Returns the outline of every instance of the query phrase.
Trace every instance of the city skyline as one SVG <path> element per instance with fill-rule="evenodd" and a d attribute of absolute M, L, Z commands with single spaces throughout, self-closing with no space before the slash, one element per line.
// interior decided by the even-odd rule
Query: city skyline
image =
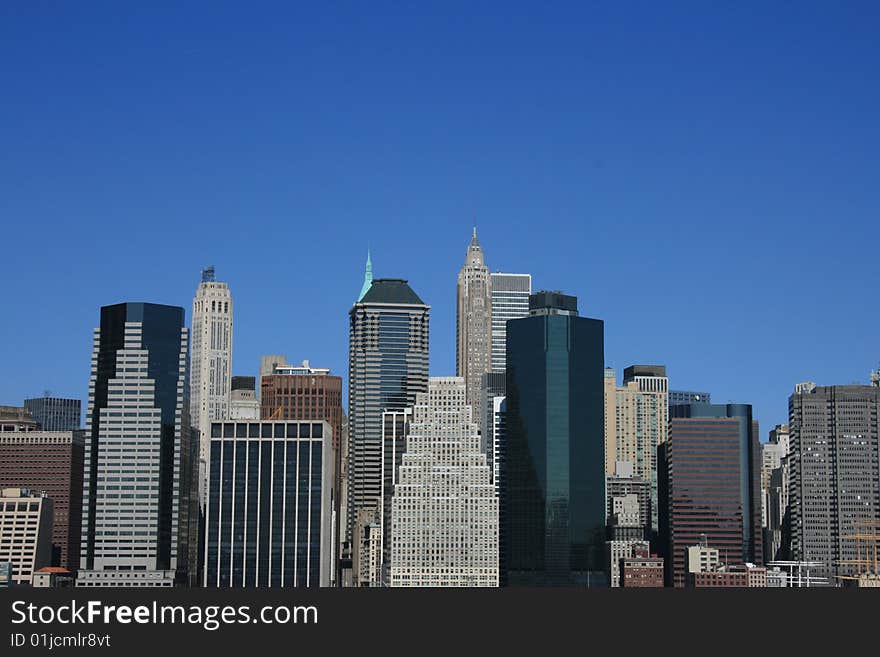
<path fill-rule="evenodd" d="M 719 374 L 717 379 L 712 378 L 711 368 L 706 367 L 706 377 L 683 382 L 675 376 L 676 364 L 655 357 L 652 361 L 665 365 L 669 371 L 670 389 L 701 389 L 713 391 L 713 403 L 748 403 L 754 407 L 756 418 L 766 427 L 787 422 L 787 399 L 798 383 L 811 382 L 821 385 L 870 385 L 870 375 L 880 364 L 880 338 L 878 338 L 877 357 L 864 363 L 847 364 L 842 369 L 850 373 L 849 379 L 843 378 L 824 380 L 805 371 L 805 377 L 791 380 L 787 388 L 783 387 L 779 399 L 759 400 L 754 396 L 750 398 L 747 387 L 743 400 L 724 394 L 725 388 L 723 376 Z M 453 323 L 446 331 L 438 330 L 433 331 L 431 348 L 429 352 L 430 363 L 429 376 L 452 376 L 455 372 L 455 296 L 446 304 L 452 308 L 438 308 L 426 299 L 427 304 L 432 307 L 432 314 L 450 315 Z M 304 357 L 329 365 L 332 373 L 342 377 L 344 394 L 348 398 L 347 352 L 343 361 L 338 354 L 327 357 L 308 346 L 301 347 L 301 352 L 293 352 L 292 346 L 305 343 L 291 336 L 285 343 L 279 342 L 276 350 L 294 353 L 293 360 L 300 360 Z M 56 397 L 72 397 L 78 399 L 88 399 L 88 377 L 77 376 L 72 372 L 65 372 L 66 387 L 54 386 L 52 395 Z M 259 376 L 261 355 L 272 350 L 262 346 L 258 338 L 247 351 L 258 356 L 249 359 L 248 364 L 242 365 L 233 360 L 232 371 L 234 375 Z M 639 359 L 624 352 L 616 359 L 608 358 L 606 347 L 606 367 L 615 370 L 619 377 L 623 378 L 623 370 Z M 13 404 L 24 396 L 13 379 L 0 379 L 0 391 L 8 388 L 13 391 L 0 398 L 0 403 Z M 178 287 L 182 289 L 176 298 L 185 298 L 187 285 L 196 280 L 199 273 L 206 265 L 193 266 L 192 280 L 182 281 Z M 437 341 L 447 347 L 444 351 L 448 362 L 437 365 L 435 354 Z M 363 284 L 363 264 L 360 264 L 360 273 L 352 278 L 351 290 Z M 155 303 L 163 305 L 180 305 L 173 301 L 158 299 L 141 299 L 140 303 Z M 192 329 L 192 314 L 185 311 L 191 305 L 192 295 L 188 304 L 184 302 L 186 327 Z M 90 349 L 83 347 L 83 366 L 87 372 Z M 535 283 L 533 278 L 532 291 L 556 288 Z M 339 300 L 346 313 L 352 306 L 346 305 L 344 297 Z M 111 303 L 104 299 L 96 303 L 95 308 Z M 255 324 L 259 324 L 259 309 L 255 309 Z M 50 378 L 57 383 L 59 374 L 57 370 Z M 769 439 L 766 431 L 760 437 L 762 443 Z M 382 267 L 376 277 L 387 277 Z M 243 351 L 235 341 L 235 354 Z M 634 347 L 632 353 L 647 353 Z M 238 320 L 236 324 L 248 322 L 247 318 Z M 608 336 L 608 342 L 615 343 L 613 336 Z M 347 351 L 347 343 L 343 342 L 342 351 Z M 499 272 L 490 266 L 492 273 L 509 273 Z M 334 352 L 340 352 L 340 347 L 334 346 Z M 762 407 L 767 418 L 760 415 Z M 371 246 L 370 251 L 376 253 L 376 248 Z M 453 286 L 455 274 L 451 276 Z M 402 276 L 406 281 L 413 279 Z M 245 326 L 243 332 L 250 332 Z M 777 422 L 770 419 L 779 417 Z"/>
<path fill-rule="evenodd" d="M 606 364 L 619 371 L 633 363 L 666 364 L 672 390 L 711 390 L 716 403 L 750 403 L 765 428 L 787 421 L 786 399 L 796 383 L 810 379 L 822 385 L 862 382 L 880 360 L 877 330 L 880 308 L 859 301 L 872 291 L 880 226 L 875 188 L 880 129 L 871 112 L 880 93 L 873 81 L 880 47 L 872 31 L 877 7 L 836 6 L 787 8 L 747 2 L 724 8 L 646 5 L 635 12 L 616 6 L 569 5 L 558 13 L 507 7 L 501 22 L 498 13 L 469 6 L 464 22 L 417 6 L 361 12 L 320 7 L 251 12 L 233 8 L 117 8 L 114 16 L 97 6 L 46 7 L 29 3 L 0 20 L 0 51 L 18 66 L 7 72 L 3 161 L 5 240 L 35 247 L 11 250 L 0 266 L 10 306 L 29 309 L 23 319 L 0 327 L 0 403 L 16 404 L 49 388 L 58 396 L 85 399 L 93 312 L 102 305 L 132 298 L 187 308 L 201 268 L 214 263 L 236 292 L 235 374 L 255 375 L 261 353 L 288 353 L 295 363 L 305 356 L 345 376 L 346 312 L 361 286 L 365 251 L 371 247 L 376 276 L 405 277 L 433 309 L 432 376 L 454 373 L 454 278 L 473 222 L 493 270 L 532 273 L 534 289 L 559 286 L 580 297 L 583 311 L 607 322 Z M 293 296 L 307 299 L 319 322 L 297 323 L 297 305 L 278 302 Z M 69 258 L 72 253 L 100 253 L 102 257 Z M 248 233 L 261 248 L 244 248 Z M 60 102 L 44 102 L 49 88 Z"/>

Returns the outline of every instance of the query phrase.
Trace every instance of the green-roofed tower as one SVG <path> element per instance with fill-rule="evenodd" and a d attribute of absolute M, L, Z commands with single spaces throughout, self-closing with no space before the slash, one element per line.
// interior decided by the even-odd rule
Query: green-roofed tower
<path fill-rule="evenodd" d="M 384 411 L 398 411 L 414 405 L 417 393 L 427 392 L 429 363 L 429 319 L 430 309 L 403 279 L 379 278 L 371 281 L 350 311 L 349 392 L 349 438 L 347 488 L 346 541 L 356 541 L 360 535 L 354 527 L 366 509 L 378 517 L 382 496 L 382 416 Z M 361 586 L 370 586 L 371 582 L 357 582 Z"/>
<path fill-rule="evenodd" d="M 364 282 L 360 293 L 357 302 L 361 301 L 370 289 L 373 279 L 372 267 L 370 251 L 368 250 L 365 271 Z"/>

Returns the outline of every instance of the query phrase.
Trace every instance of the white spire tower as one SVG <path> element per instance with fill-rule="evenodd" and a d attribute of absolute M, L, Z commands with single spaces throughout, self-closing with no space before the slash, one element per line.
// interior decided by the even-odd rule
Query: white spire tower
<path fill-rule="evenodd" d="M 491 279 L 489 270 L 484 261 L 484 254 L 477 238 L 477 233 L 475 225 L 471 240 L 467 248 L 465 262 L 458 275 L 457 292 L 457 330 L 456 375 L 465 379 L 467 394 L 467 401 L 473 408 L 475 418 L 482 404 L 482 383 L 483 375 L 492 371 L 492 358 L 491 339 L 492 317 Z"/>
<path fill-rule="evenodd" d="M 202 271 L 202 278 L 193 300 L 192 317 L 192 348 L 190 389 L 191 401 L 191 423 L 194 431 L 199 437 L 199 503 L 204 507 L 207 488 L 207 462 L 210 443 L 210 422 L 227 418 L 231 383 L 231 369 L 233 322 L 233 304 L 229 288 L 226 283 L 216 281 L 214 267 L 210 266 Z"/>

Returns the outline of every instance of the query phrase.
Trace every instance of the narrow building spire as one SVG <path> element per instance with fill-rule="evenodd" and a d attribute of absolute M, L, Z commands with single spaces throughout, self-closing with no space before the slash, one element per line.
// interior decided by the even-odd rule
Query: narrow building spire
<path fill-rule="evenodd" d="M 372 266 L 370 249 L 368 248 L 365 271 L 364 282 L 360 293 L 357 302 L 360 302 L 369 290 L 372 284 L 373 278 Z"/>

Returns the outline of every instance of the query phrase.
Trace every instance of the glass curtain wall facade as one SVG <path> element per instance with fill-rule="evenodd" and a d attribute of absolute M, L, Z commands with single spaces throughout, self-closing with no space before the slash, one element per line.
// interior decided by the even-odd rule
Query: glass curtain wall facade
<path fill-rule="evenodd" d="M 28 409 L 43 431 L 66 431 L 77 430 L 81 428 L 81 400 L 49 397 L 26 399 L 23 406 Z"/>
<path fill-rule="evenodd" d="M 500 373 L 503 377 L 506 370 L 506 325 L 509 320 L 527 317 L 529 313 L 529 297 L 531 293 L 531 275 L 496 272 L 490 274 L 491 300 L 491 366 L 492 372 Z"/>
<path fill-rule="evenodd" d="M 659 447 L 658 460 L 659 464 L 660 546 L 666 558 L 667 586 L 685 587 L 687 572 L 685 554 L 688 547 L 700 544 L 703 534 L 709 547 L 717 549 L 728 564 L 763 563 L 763 539 L 761 529 L 760 475 L 760 447 L 758 439 L 758 424 L 752 420 L 752 406 L 744 404 L 699 404 L 670 406 L 669 438 Z"/>
<path fill-rule="evenodd" d="M 381 507 L 382 486 L 382 416 L 385 411 L 403 410 L 414 405 L 417 393 L 426 391 L 428 386 L 429 308 L 402 279 L 375 279 L 366 293 L 350 310 L 349 377 L 349 432 L 346 539 L 351 540 L 354 520 L 360 509 L 371 509 L 377 513 Z"/>
<path fill-rule="evenodd" d="M 506 440 L 500 475 L 501 509 L 501 570 L 502 586 L 607 586 L 604 563 L 605 501 L 603 372 L 604 368 L 604 322 L 577 316 L 576 297 L 539 293 L 530 298 L 531 317 L 507 322 Z"/>
<path fill-rule="evenodd" d="M 226 422 L 211 424 L 210 460 L 203 586 L 209 587 L 313 587 L 330 585 L 332 555 L 331 502 L 326 474 L 332 470 L 331 429 L 327 422 Z"/>

